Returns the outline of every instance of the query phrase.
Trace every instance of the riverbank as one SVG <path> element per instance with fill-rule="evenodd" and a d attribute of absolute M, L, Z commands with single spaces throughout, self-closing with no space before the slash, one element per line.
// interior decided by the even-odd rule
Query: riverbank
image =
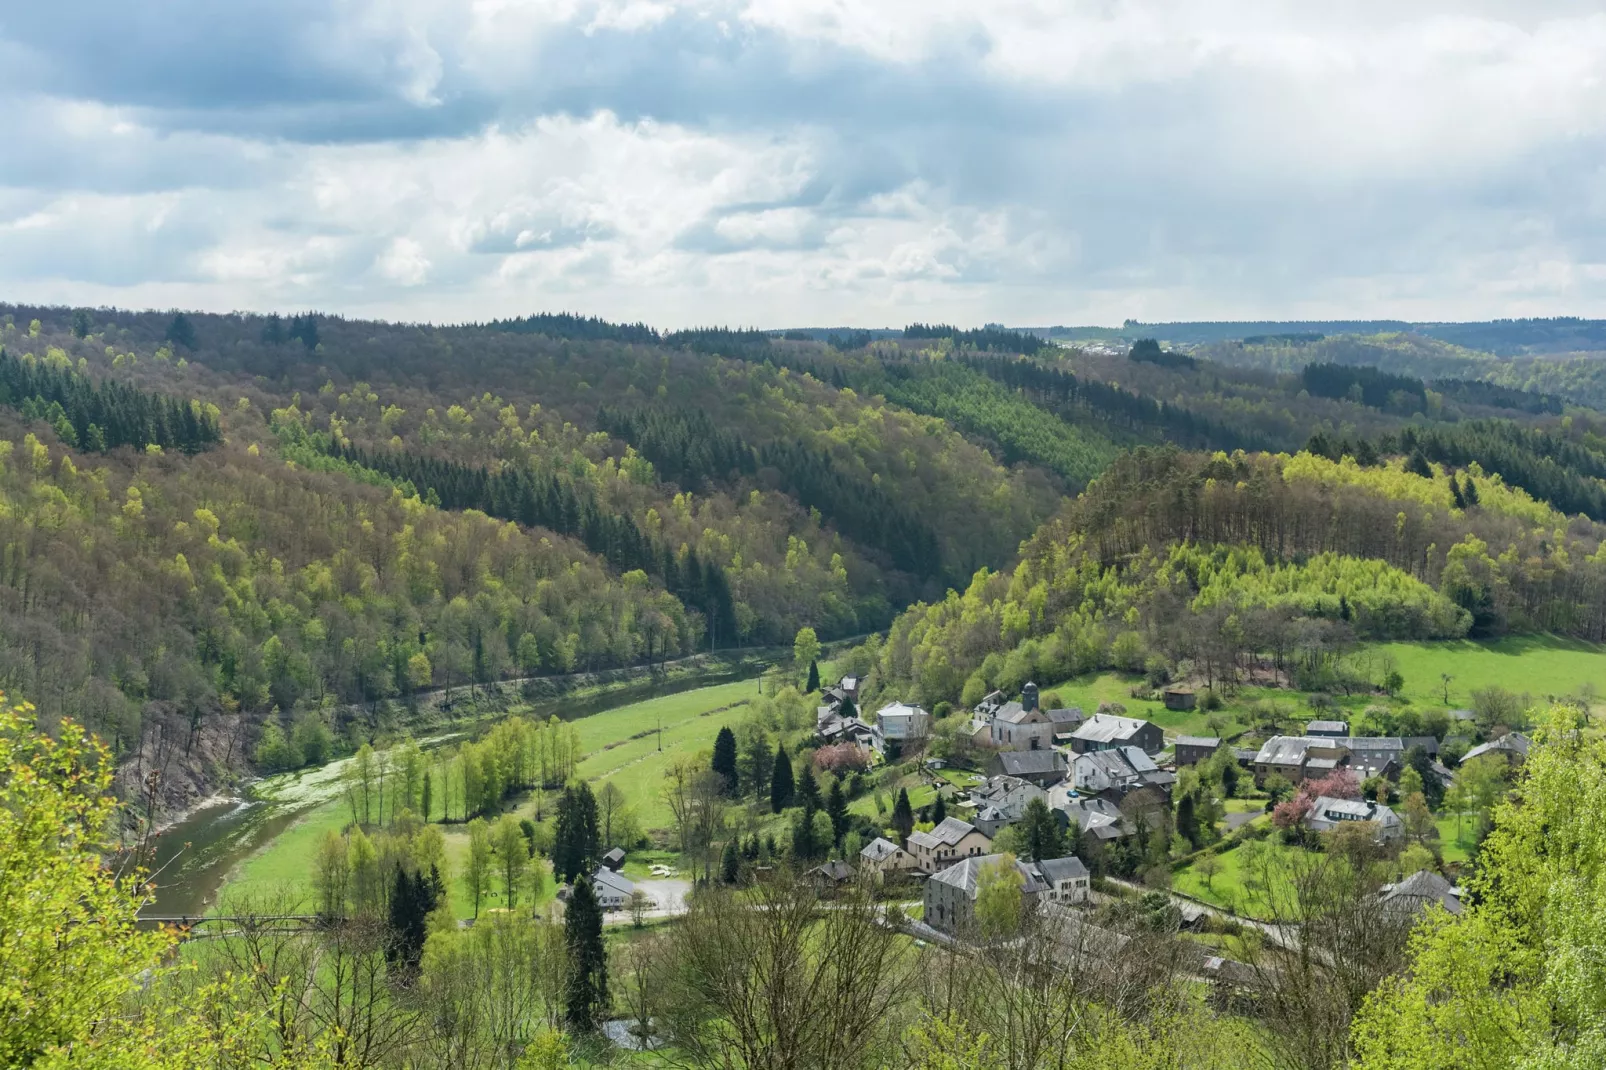
<path fill-rule="evenodd" d="M 393 738 L 410 731 L 428 749 L 514 714 L 537 719 L 555 715 L 581 728 L 584 776 L 604 779 L 630 765 L 626 792 L 648 812 L 660 808 L 655 788 L 644 788 L 667 754 L 644 754 L 657 743 L 625 739 L 642 731 L 648 711 L 664 710 L 666 741 L 674 750 L 697 743 L 709 744 L 723 717 L 707 718 L 707 710 L 737 701 L 770 664 L 773 651 L 749 651 L 739 656 L 705 655 L 664 666 L 652 673 L 573 674 L 565 691 L 534 701 L 496 701 L 484 691 L 472 705 L 461 695 L 452 706 L 434 705 L 395 721 L 384 734 Z M 326 828 L 344 825 L 338 804 L 348 755 L 317 767 L 264 777 L 186 809 L 157 839 L 153 866 L 158 890 L 144 913 L 165 916 L 203 913 L 214 905 L 225 887 L 236 885 L 262 894 L 303 875 L 307 853 L 280 844 L 284 836 L 314 842 Z M 269 846 L 277 846 L 275 857 L 263 860 Z M 449 830 L 449 842 L 459 830 Z"/>

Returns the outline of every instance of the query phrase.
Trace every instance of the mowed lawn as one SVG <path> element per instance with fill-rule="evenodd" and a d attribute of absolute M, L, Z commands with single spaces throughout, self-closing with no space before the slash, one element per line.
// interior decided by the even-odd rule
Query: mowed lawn
<path fill-rule="evenodd" d="M 596 788 L 609 779 L 620 787 L 645 829 L 666 828 L 673 819 L 661 795 L 665 769 L 673 759 L 710 749 L 720 726 L 734 725 L 750 712 L 746 702 L 758 697 L 756 680 L 717 685 L 639 702 L 575 719 L 583 757 L 576 772 Z M 238 867 L 222 891 L 225 896 L 308 895 L 316 847 L 328 831 L 341 831 L 351 817 L 344 799 L 336 798 L 314 807 Z M 460 879 L 468 843 L 464 825 L 445 825 L 446 852 L 454 906 L 460 917 L 471 911 Z M 522 817 L 534 817 L 534 797 L 521 800 L 513 811 Z M 554 891 L 548 874 L 541 899 L 549 899 Z M 501 895 L 483 905 L 500 905 Z M 520 896 L 521 904 L 528 902 L 528 891 Z M 548 811 L 555 796 L 548 792 Z M 659 750 L 660 723 L 663 749 Z"/>
<path fill-rule="evenodd" d="M 1417 704 L 1444 707 L 1446 691 L 1440 674 L 1450 674 L 1449 705 L 1455 708 L 1472 706 L 1472 691 L 1496 685 L 1517 693 L 1528 693 L 1541 702 L 1547 696 L 1574 693 L 1587 682 L 1606 697 L 1606 646 L 1551 636 L 1520 636 L 1485 642 L 1464 641 L 1382 644 L 1377 648 L 1394 656 L 1405 682 L 1403 694 Z"/>

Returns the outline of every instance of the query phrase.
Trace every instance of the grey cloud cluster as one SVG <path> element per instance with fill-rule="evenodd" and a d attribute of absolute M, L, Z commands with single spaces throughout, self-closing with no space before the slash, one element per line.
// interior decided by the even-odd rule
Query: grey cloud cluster
<path fill-rule="evenodd" d="M 657 0 L 157 0 L 143 5 L 82 0 L 13 6 L 0 16 L 0 288 L 12 299 L 324 309 L 460 320 L 562 307 L 670 325 L 694 322 L 887 324 L 918 318 L 1052 322 L 1198 316 L 1385 315 L 1463 317 L 1606 310 L 1601 173 L 1606 142 L 1606 17 L 1587 3 L 1477 0 L 1319 5 L 1228 0 Z"/>

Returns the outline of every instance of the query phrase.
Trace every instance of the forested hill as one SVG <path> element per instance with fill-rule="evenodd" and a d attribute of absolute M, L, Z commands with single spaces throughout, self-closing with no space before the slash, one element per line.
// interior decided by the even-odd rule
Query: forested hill
<path fill-rule="evenodd" d="M 1083 570 L 1089 542 L 1128 539 L 1101 570 L 1142 559 L 1157 578 L 1185 573 L 1205 516 L 1154 527 L 1181 501 L 1218 500 L 1195 466 L 1231 453 L 1232 479 L 1290 502 L 1286 471 L 1327 462 L 1337 501 L 1327 533 L 1271 547 L 1258 517 L 1210 536 L 1214 543 L 1262 556 L 1269 584 L 1305 583 L 1277 571 L 1327 552 L 1386 564 L 1375 580 L 1407 605 L 1388 627 L 1437 634 L 1543 626 L 1593 635 L 1600 628 L 1573 587 L 1559 603 L 1507 556 L 1550 562 L 1552 583 L 1592 584 L 1596 528 L 1551 511 L 1606 517 L 1599 416 L 1518 391 L 1472 386 L 1460 392 L 1333 359 L 1285 371 L 1239 368 L 1147 344 L 1120 354 L 1060 350 L 1022 332 L 915 323 L 896 337 L 868 333 L 788 336 L 715 328 L 676 332 L 555 314 L 457 328 L 353 321 L 311 313 L 279 317 L 5 307 L 0 310 L 1 493 L 0 684 L 39 703 L 49 717 L 72 713 L 126 749 L 153 723 L 180 725 L 185 749 L 219 723 L 235 727 L 208 760 L 234 761 L 264 719 L 310 724 L 335 705 L 404 701 L 421 689 L 647 663 L 712 648 L 789 642 L 801 626 L 829 639 L 884 629 L 912 602 L 941 606 L 949 587 L 990 593 L 1028 542 L 1027 570 L 1044 568 L 1045 545 L 1082 547 L 1054 567 Z M 1179 455 L 1160 499 L 1131 489 L 1132 450 L 1164 442 L 1207 452 Z M 1002 656 L 1066 623 L 1020 604 L 977 650 Z M 884 675 L 943 695 L 961 690 L 978 666 L 950 650 L 946 669 L 900 661 Z M 1368 536 L 1397 531 L 1388 552 L 1331 541 L 1357 523 Z M 1131 519 L 1088 512 L 1118 500 L 1150 503 Z M 1315 452 L 1293 463 L 1263 455 L 1307 445 Z M 902 616 L 895 638 L 930 611 Z M 1485 586 L 1458 577 L 1493 569 Z"/>
<path fill-rule="evenodd" d="M 1475 465 L 1462 470 L 1430 464 L 1418 475 L 1407 457 L 1382 458 L 1372 467 L 1303 453 L 1294 456 L 1186 454 L 1172 449 L 1143 449 L 1122 456 L 1100 480 L 1030 540 L 1014 570 L 978 573 L 966 590 L 902 615 L 878 653 L 870 688 L 925 700 L 974 702 L 993 688 L 1016 689 L 1028 679 L 1061 679 L 1105 667 L 1164 675 L 1187 662 L 1209 682 L 1231 682 L 1252 659 L 1269 658 L 1281 670 L 1303 674 L 1310 689 L 1334 686 L 1342 655 L 1356 639 L 1434 639 L 1544 631 L 1606 641 L 1606 526 L 1564 515 Z"/>
<path fill-rule="evenodd" d="M 999 567 L 1058 505 L 1065 482 L 1045 467 L 1007 462 L 935 418 L 768 364 L 711 355 L 707 334 L 675 339 L 576 320 L 442 329 L 354 322 L 313 314 L 276 318 L 7 307 L 0 322 L 0 687 L 38 703 L 48 720 L 71 714 L 126 752 L 156 724 L 198 763 L 239 763 L 264 719 L 310 725 L 345 703 L 366 709 L 431 688 L 655 662 L 705 649 L 787 642 L 805 625 L 829 639 L 883 628 L 902 607 L 986 566 Z"/>

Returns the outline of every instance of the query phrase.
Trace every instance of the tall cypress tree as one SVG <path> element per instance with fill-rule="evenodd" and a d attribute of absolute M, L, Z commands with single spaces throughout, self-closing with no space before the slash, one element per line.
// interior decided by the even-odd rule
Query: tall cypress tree
<path fill-rule="evenodd" d="M 589 872 L 596 863 L 599 853 L 597 805 L 589 785 L 582 781 L 565 788 L 559 801 L 552 853 L 554 873 L 560 881 L 575 882 Z"/>
<path fill-rule="evenodd" d="M 939 790 L 936 796 L 932 811 L 932 818 L 933 822 L 939 824 L 947 818 L 947 811 L 945 798 Z"/>
<path fill-rule="evenodd" d="M 773 773 L 770 788 L 771 811 L 778 814 L 792 803 L 794 794 L 794 780 L 791 760 L 784 745 L 777 748 Z"/>
<path fill-rule="evenodd" d="M 734 732 L 727 726 L 720 728 L 715 739 L 711 764 L 712 771 L 721 776 L 724 782 L 722 792 L 728 796 L 736 794 L 739 778 L 737 766 L 737 745 Z"/>
<path fill-rule="evenodd" d="M 603 939 L 603 914 L 589 879 L 582 877 L 575 883 L 566 909 L 565 932 L 570 967 L 565 1004 L 565 1018 L 570 1028 L 579 1033 L 591 1033 L 609 1006 L 606 951 Z"/>
<path fill-rule="evenodd" d="M 839 843 L 846 832 L 849 819 L 847 801 L 840 779 L 834 781 L 827 796 L 826 811 L 832 822 L 834 841 Z"/>
<path fill-rule="evenodd" d="M 820 679 L 817 662 L 811 659 L 809 666 L 806 688 L 806 693 L 813 693 L 820 690 Z"/>
<path fill-rule="evenodd" d="M 906 789 L 900 789 L 892 812 L 892 827 L 898 832 L 901 841 L 906 842 L 914 827 L 914 814 Z"/>

